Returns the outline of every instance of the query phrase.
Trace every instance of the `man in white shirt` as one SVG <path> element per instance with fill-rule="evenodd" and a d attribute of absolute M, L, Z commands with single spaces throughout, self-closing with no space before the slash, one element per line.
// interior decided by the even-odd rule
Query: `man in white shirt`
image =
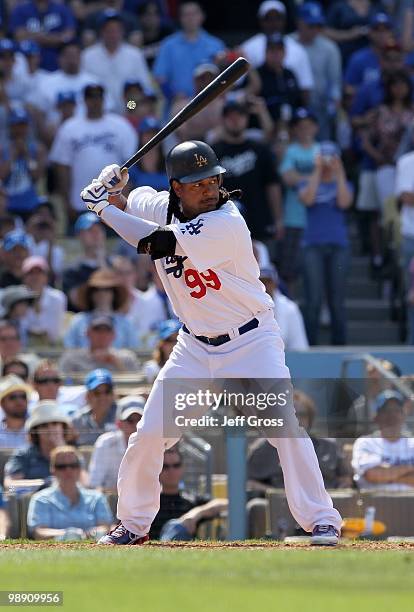
<path fill-rule="evenodd" d="M 85 87 L 84 96 L 87 112 L 86 117 L 74 117 L 64 122 L 57 132 L 50 154 L 50 161 L 56 163 L 57 169 L 59 190 L 66 208 L 69 220 L 74 221 L 84 209 L 80 194 L 85 184 L 98 174 L 102 165 L 108 163 L 115 158 L 121 164 L 137 150 L 137 134 L 127 120 L 122 117 L 109 113 L 104 113 L 104 89 L 101 85 L 91 84 Z"/>
<path fill-rule="evenodd" d="M 260 269 L 260 279 L 264 285 L 267 293 L 272 297 L 274 304 L 275 317 L 279 326 L 286 350 L 307 350 L 309 347 L 302 315 L 297 304 L 278 290 L 278 275 L 276 269 L 270 265 L 269 267 Z"/>
<path fill-rule="evenodd" d="M 286 8 L 284 4 L 277 0 L 266 0 L 259 6 L 258 13 L 258 17 L 262 31 L 244 42 L 241 46 L 242 53 L 249 61 L 256 68 L 265 62 L 266 44 L 267 37 L 275 33 L 282 34 L 284 33 L 286 19 Z M 303 46 L 296 41 L 290 36 L 286 36 L 284 40 L 286 53 L 284 63 L 285 67 L 291 70 L 295 76 L 302 92 L 310 92 L 314 86 L 314 79 L 308 56 Z"/>
<path fill-rule="evenodd" d="M 27 331 L 35 337 L 40 337 L 45 338 L 48 343 L 56 343 L 61 337 L 63 333 L 64 319 L 67 308 L 67 298 L 63 292 L 48 285 L 48 278 L 50 269 L 46 259 L 40 256 L 32 256 L 25 259 L 22 266 L 23 280 L 25 285 L 39 296 L 37 302 L 29 309 L 24 322 Z"/>
<path fill-rule="evenodd" d="M 399 159 L 396 168 L 396 174 L 395 195 L 398 199 L 401 205 L 400 216 L 401 227 L 400 228 L 402 238 L 401 245 L 401 252 L 404 276 L 407 290 L 409 289 L 411 280 L 410 275 L 410 264 L 414 257 L 414 151 L 404 155 Z M 414 303 L 407 303 L 408 339 L 408 344 L 414 344 Z"/>
<path fill-rule="evenodd" d="M 102 13 L 102 17 L 99 42 L 85 49 L 82 54 L 82 66 L 84 70 L 94 75 L 103 82 L 107 84 L 108 91 L 115 104 L 115 109 L 118 113 L 123 111 L 123 88 L 126 81 L 135 80 L 139 82 L 146 88 L 151 88 L 151 79 L 147 64 L 141 51 L 136 47 L 124 41 L 124 25 L 120 13 L 108 9 Z M 112 76 L 108 80 L 108 75 Z"/>
<path fill-rule="evenodd" d="M 59 51 L 59 69 L 53 72 L 49 72 L 46 77 L 40 81 L 34 102 L 47 116 L 47 120 L 56 122 L 58 118 L 58 112 L 56 106 L 59 94 L 66 94 L 70 93 L 74 94 L 76 103 L 76 114 L 85 114 L 85 107 L 83 93 L 85 88 L 88 84 L 97 83 L 98 81 L 97 77 L 81 69 L 81 52 L 80 47 L 74 40 L 61 47 Z"/>
<path fill-rule="evenodd" d="M 385 390 L 377 396 L 375 420 L 380 430 L 369 436 L 363 436 L 354 441 L 352 465 L 359 488 L 379 489 L 392 491 L 414 490 L 414 438 L 403 433 L 405 421 L 404 398 L 399 392 L 391 390 Z"/>
<path fill-rule="evenodd" d="M 95 488 L 99 488 L 116 492 L 118 472 L 121 461 L 126 449 L 130 435 L 136 431 L 136 427 L 142 417 L 146 400 L 140 396 L 127 396 L 118 401 L 117 408 L 116 423 L 118 430 L 102 434 L 96 441 L 94 447 L 89 466 L 89 486 Z"/>

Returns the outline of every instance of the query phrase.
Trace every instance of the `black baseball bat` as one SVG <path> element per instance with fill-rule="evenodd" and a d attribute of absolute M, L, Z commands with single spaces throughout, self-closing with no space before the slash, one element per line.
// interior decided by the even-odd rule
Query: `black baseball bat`
<path fill-rule="evenodd" d="M 221 73 L 197 95 L 180 111 L 150 140 L 142 147 L 129 159 L 125 163 L 122 167 L 128 169 L 138 162 L 142 157 L 178 128 L 186 121 L 198 113 L 231 86 L 249 70 L 249 62 L 245 58 L 240 57 Z"/>

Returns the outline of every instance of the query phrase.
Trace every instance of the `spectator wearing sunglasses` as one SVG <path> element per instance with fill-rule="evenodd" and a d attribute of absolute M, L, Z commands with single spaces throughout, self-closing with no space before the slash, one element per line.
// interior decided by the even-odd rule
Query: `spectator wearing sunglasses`
<path fill-rule="evenodd" d="M 101 492 L 83 488 L 80 483 L 81 467 L 81 455 L 74 446 L 59 446 L 52 451 L 50 459 L 50 470 L 55 478 L 55 483 L 50 487 L 36 493 L 32 497 L 29 505 L 27 522 L 30 533 L 36 539 L 51 539 L 60 540 L 94 538 L 101 532 L 107 530 L 113 520 L 106 498 Z"/>
<path fill-rule="evenodd" d="M 14 374 L 10 374 L 2 379 L 0 383 L 0 448 L 15 449 L 20 449 L 27 446 L 26 432 L 24 427 L 27 415 L 27 408 L 28 394 L 31 389 L 25 382 Z"/>
<path fill-rule="evenodd" d="M 17 450 L 5 465 L 5 486 L 17 488 L 20 480 L 36 480 L 41 479 L 46 482 L 50 477 L 50 458 L 52 450 L 58 446 L 65 444 L 68 437 L 71 433 L 69 418 L 60 411 L 58 404 L 54 401 L 46 400 L 38 404 L 26 422 L 25 427 L 29 440 L 29 446 L 24 449 Z"/>
<path fill-rule="evenodd" d="M 73 425 L 78 434 L 77 441 L 79 445 L 93 445 L 101 434 L 107 431 L 113 431 L 117 428 L 115 423 L 117 407 L 115 400 L 112 375 L 109 370 L 101 368 L 93 370 L 86 376 L 85 383 L 87 391 L 86 395 L 87 405 L 76 414 L 73 419 Z"/>
<path fill-rule="evenodd" d="M 29 406 L 29 412 L 39 401 L 48 400 L 57 401 L 60 410 L 68 416 L 72 418 L 79 409 L 84 407 L 86 403 L 84 387 L 79 385 L 64 385 L 62 375 L 56 363 L 49 359 L 45 359 L 39 362 L 33 373 L 33 381 L 32 385 L 34 390 L 32 397 L 33 402 Z"/>
<path fill-rule="evenodd" d="M 143 369 L 147 382 L 152 383 L 168 359 L 177 341 L 178 332 L 181 327 L 181 323 L 177 320 L 173 319 L 167 319 L 159 325 L 158 343 L 153 352 L 152 359 L 144 363 Z"/>
<path fill-rule="evenodd" d="M 115 431 L 102 434 L 96 441 L 89 465 L 89 486 L 107 491 L 116 492 L 117 486 L 118 469 L 126 450 L 129 438 L 136 430 L 138 424 L 142 417 L 146 400 L 141 396 L 131 396 L 125 397 L 118 401 L 116 420 L 116 425 L 118 429 Z"/>

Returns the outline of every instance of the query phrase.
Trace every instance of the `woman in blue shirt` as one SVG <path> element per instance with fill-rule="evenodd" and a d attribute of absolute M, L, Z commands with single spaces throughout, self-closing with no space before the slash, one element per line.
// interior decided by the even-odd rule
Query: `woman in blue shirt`
<path fill-rule="evenodd" d="M 344 211 L 352 205 L 353 193 L 346 179 L 346 175 L 335 143 L 321 143 L 320 153 L 315 162 L 315 168 L 309 179 L 299 191 L 299 198 L 307 208 L 307 224 L 303 237 L 303 268 L 305 291 L 305 325 L 310 344 L 318 344 L 319 320 L 323 296 L 325 290 L 331 318 L 331 344 L 336 345 L 346 344 L 346 324 L 345 301 L 346 281 L 349 259 L 349 246 L 348 233 Z"/>

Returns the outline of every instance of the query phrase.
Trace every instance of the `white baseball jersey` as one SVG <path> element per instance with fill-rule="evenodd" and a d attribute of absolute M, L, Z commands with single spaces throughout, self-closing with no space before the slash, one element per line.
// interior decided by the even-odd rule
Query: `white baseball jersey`
<path fill-rule="evenodd" d="M 156 268 L 168 296 L 179 319 L 196 335 L 217 336 L 239 327 L 260 313 L 273 308 L 273 301 L 266 293 L 263 285 L 259 280 L 259 268 L 253 253 L 250 233 L 243 218 L 234 204 L 230 200 L 217 210 L 201 214 L 190 221 L 181 223 L 174 219 L 172 224 L 166 226 L 169 192 L 158 192 L 149 186 L 136 188 L 129 194 L 126 212 L 168 228 L 174 232 L 177 242 L 175 255 L 156 261 Z"/>

